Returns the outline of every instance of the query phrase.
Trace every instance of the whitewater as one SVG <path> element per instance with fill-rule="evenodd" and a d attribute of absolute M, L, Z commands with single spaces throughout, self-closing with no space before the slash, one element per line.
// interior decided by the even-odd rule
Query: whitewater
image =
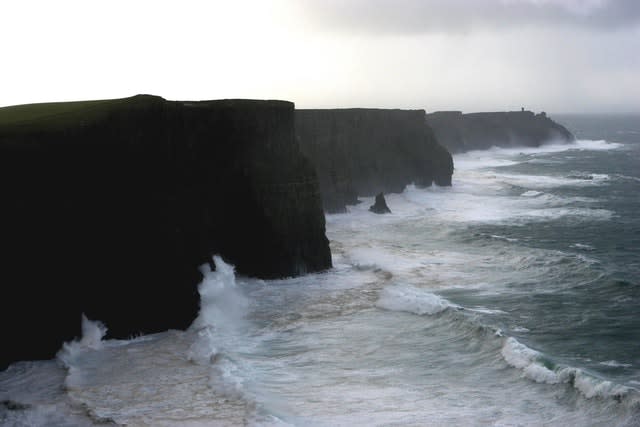
<path fill-rule="evenodd" d="M 640 186 L 640 143 L 583 139 L 570 144 L 550 144 L 535 148 L 494 149 L 455 155 L 454 185 L 450 188 L 409 186 L 403 193 L 385 195 L 392 214 L 378 216 L 367 211 L 374 199 L 365 198 L 345 214 L 327 215 L 327 235 L 331 243 L 334 268 L 328 272 L 268 282 L 235 275 L 233 266 L 214 256 L 215 271 L 203 266 L 200 313 L 188 331 L 171 331 L 124 340 L 104 340 L 107 328 L 99 319 L 81 319 L 84 336 L 63 345 L 55 360 L 16 363 L 0 374 L 0 424 L 8 426 L 82 426 L 105 425 L 152 426 L 568 426 L 640 426 L 640 321 L 635 311 L 640 301 L 639 284 L 640 227 L 635 216 Z"/>

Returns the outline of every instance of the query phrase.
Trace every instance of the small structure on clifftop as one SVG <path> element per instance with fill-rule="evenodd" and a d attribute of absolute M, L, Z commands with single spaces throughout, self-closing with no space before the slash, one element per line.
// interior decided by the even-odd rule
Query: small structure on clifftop
<path fill-rule="evenodd" d="M 377 214 L 382 214 L 391 213 L 391 211 L 387 205 L 383 193 L 381 192 L 376 195 L 375 201 L 374 205 L 370 206 L 369 210 Z"/>

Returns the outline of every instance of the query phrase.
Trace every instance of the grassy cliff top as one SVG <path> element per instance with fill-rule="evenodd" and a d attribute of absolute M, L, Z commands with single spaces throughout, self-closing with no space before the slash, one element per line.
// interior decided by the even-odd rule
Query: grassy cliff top
<path fill-rule="evenodd" d="M 119 110 L 140 109 L 167 102 L 162 97 L 151 95 L 137 95 L 127 98 L 81 101 L 28 104 L 4 107 L 0 108 L 0 132 L 7 133 L 15 133 L 60 130 L 94 123 L 106 117 L 112 112 Z M 225 109 L 229 108 L 252 109 L 288 109 L 293 110 L 294 106 L 290 101 L 271 100 L 227 99 L 219 100 L 193 101 L 174 101 L 170 102 L 189 108 Z"/>
<path fill-rule="evenodd" d="M 26 127 L 33 131 L 42 130 L 63 129 L 70 126 L 90 123 L 105 117 L 112 111 L 119 108 L 136 107 L 153 104 L 164 99 L 150 95 L 137 95 L 132 97 L 116 99 L 84 101 L 28 104 L 0 108 L 0 130 L 7 131 L 20 129 Z"/>

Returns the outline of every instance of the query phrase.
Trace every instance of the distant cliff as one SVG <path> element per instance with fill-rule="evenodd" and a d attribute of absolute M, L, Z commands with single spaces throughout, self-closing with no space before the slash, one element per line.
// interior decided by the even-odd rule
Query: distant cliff
<path fill-rule="evenodd" d="M 201 278 L 197 267 L 218 252 L 242 274 L 264 278 L 292 276 L 330 268 L 331 260 L 317 178 L 310 162 L 302 155 L 295 140 L 293 103 L 278 101 L 227 100 L 198 102 L 167 101 L 159 97 L 143 95 L 119 100 L 42 104 L 0 108 L 0 173 L 2 209 L 0 215 L 2 310 L 1 324 L 3 340 L 0 369 L 13 360 L 52 357 L 61 344 L 79 334 L 80 313 L 105 322 L 113 338 L 189 326 L 198 309 L 197 284 Z"/>
<path fill-rule="evenodd" d="M 296 130 L 303 153 L 311 159 L 317 170 L 325 210 L 329 212 L 344 212 L 347 205 L 357 203 L 357 196 L 373 196 L 379 193 L 400 192 L 409 184 L 414 183 L 420 186 L 429 186 L 433 183 L 443 186 L 451 185 L 453 165 L 450 153 L 437 142 L 431 130 L 426 124 L 424 110 L 344 109 L 328 109 L 324 110 L 296 110 Z"/>
<path fill-rule="evenodd" d="M 544 143 L 554 141 L 570 142 L 576 138 L 564 127 L 548 118 L 545 113 L 535 114 L 530 111 L 496 112 L 463 114 L 458 111 L 443 111 L 427 114 L 427 121 L 433 130 L 440 143 L 449 149 L 452 153 L 484 149 L 494 146 L 506 147 L 517 146 L 538 146 Z"/>

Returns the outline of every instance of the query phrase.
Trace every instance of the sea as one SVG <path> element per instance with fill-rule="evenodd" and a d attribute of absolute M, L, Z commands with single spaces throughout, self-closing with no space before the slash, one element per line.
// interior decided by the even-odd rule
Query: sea
<path fill-rule="evenodd" d="M 214 256 L 215 270 L 202 266 L 200 313 L 190 328 L 119 340 L 103 339 L 108 328 L 97 319 L 82 318 L 83 336 L 61 345 L 55 360 L 16 362 L 0 374 L 0 426 L 564 426 L 640 426 L 640 115 L 559 115 L 552 118 L 567 126 L 578 138 L 573 143 L 550 143 L 534 148 L 497 148 L 454 155 L 453 187 L 407 188 L 403 193 L 385 195 L 392 214 L 377 215 L 367 211 L 373 198 L 365 198 L 346 213 L 326 216 L 334 267 L 330 271 L 282 280 L 265 281 L 240 276 L 220 258 Z"/>

